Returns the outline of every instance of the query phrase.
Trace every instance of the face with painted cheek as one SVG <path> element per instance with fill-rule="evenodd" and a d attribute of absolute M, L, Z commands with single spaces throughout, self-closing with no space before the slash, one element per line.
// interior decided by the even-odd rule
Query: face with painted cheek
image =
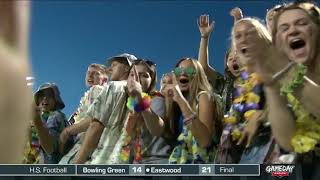
<path fill-rule="evenodd" d="M 137 64 L 139 65 L 135 65 L 135 68 L 137 73 L 139 77 L 140 83 L 142 87 L 142 91 L 145 92 L 146 92 L 150 89 L 152 78 L 149 72 L 148 73 L 148 69 L 145 65 L 141 64 Z M 129 78 L 134 78 L 134 70 L 132 67 L 129 74 Z"/>
<path fill-rule="evenodd" d="M 317 51 L 316 46 L 317 48 L 317 39 L 319 35 L 319 30 L 316 25 L 312 22 L 311 18 L 301 9 L 293 9 L 285 11 L 281 14 L 277 23 L 276 44 L 277 49 L 279 49 L 284 52 L 287 57 L 292 61 L 299 63 L 304 63 L 310 61 L 316 57 Z"/>
<path fill-rule="evenodd" d="M 181 62 L 177 68 L 175 68 L 174 72 L 176 76 L 178 84 L 180 88 L 181 92 L 187 92 L 189 91 L 191 87 L 191 83 L 193 79 L 196 72 L 195 73 L 195 68 L 191 60 L 185 60 Z"/>
<path fill-rule="evenodd" d="M 227 59 L 227 65 L 228 69 L 232 74 L 233 76 L 238 77 L 240 74 L 241 67 L 242 67 L 240 62 L 239 59 L 240 58 L 235 51 L 231 51 L 228 56 Z"/>
<path fill-rule="evenodd" d="M 56 105 L 55 103 L 54 94 L 52 89 L 44 89 L 46 90 L 42 90 L 39 94 L 38 101 L 39 101 L 39 105 L 38 105 L 41 111 L 43 112 L 47 112 L 55 110 L 55 105 Z"/>
<path fill-rule="evenodd" d="M 100 72 L 95 68 L 93 67 L 89 67 L 86 74 L 86 83 L 87 87 L 91 87 L 91 86 L 100 84 L 101 82 L 102 76 Z"/>

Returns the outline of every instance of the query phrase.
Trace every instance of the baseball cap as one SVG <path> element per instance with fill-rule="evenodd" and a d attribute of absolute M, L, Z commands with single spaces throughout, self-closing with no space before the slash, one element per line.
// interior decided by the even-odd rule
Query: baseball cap
<path fill-rule="evenodd" d="M 107 60 L 107 64 L 110 66 L 113 61 L 116 61 L 128 64 L 130 66 L 132 65 L 133 61 L 137 60 L 136 56 L 133 55 L 128 53 L 123 53 L 112 57 L 108 59 Z"/>

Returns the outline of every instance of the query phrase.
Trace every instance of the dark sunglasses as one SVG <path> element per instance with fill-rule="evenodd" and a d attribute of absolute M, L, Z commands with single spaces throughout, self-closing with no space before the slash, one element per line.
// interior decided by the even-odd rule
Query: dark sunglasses
<path fill-rule="evenodd" d="M 179 76 L 184 72 L 190 77 L 194 76 L 195 72 L 195 69 L 191 67 L 184 68 L 180 67 L 176 67 L 173 72 L 175 72 L 173 73 L 177 76 Z"/>

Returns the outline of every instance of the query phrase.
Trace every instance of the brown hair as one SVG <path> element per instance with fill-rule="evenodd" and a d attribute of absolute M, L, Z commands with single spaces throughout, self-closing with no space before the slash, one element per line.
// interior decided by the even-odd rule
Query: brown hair
<path fill-rule="evenodd" d="M 288 10 L 299 9 L 303 10 L 310 18 L 314 24 L 315 23 L 317 26 L 319 30 L 320 26 L 320 9 L 315 4 L 309 3 L 303 2 L 305 3 L 292 3 L 282 7 L 276 14 L 274 17 L 273 21 L 272 38 L 274 40 L 275 40 L 277 32 L 277 26 L 279 19 L 279 18 L 284 12 Z M 320 37 L 318 35 L 318 42 Z M 275 41 L 272 42 L 275 43 Z"/>
<path fill-rule="evenodd" d="M 271 44 L 272 40 L 270 39 L 272 39 L 269 32 L 268 31 L 264 25 L 257 19 L 249 17 L 245 18 L 244 18 L 236 22 L 232 29 L 232 47 L 235 48 L 236 48 L 235 45 L 234 37 L 235 29 L 236 26 L 241 23 L 247 23 L 252 25 L 256 30 L 259 36 L 261 37 L 267 42 Z"/>
<path fill-rule="evenodd" d="M 134 66 L 132 65 L 144 65 L 148 70 L 149 75 L 150 73 L 151 79 L 151 83 L 147 93 L 150 93 L 148 94 L 153 95 L 155 93 L 156 89 L 157 77 L 156 64 L 149 60 L 143 59 L 138 59 L 134 61 L 133 62 L 133 63 L 129 70 L 129 74 L 131 70 Z"/>

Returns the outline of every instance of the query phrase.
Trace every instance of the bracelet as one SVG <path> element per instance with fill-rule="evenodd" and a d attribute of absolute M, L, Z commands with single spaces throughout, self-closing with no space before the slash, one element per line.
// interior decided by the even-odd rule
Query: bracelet
<path fill-rule="evenodd" d="M 196 113 L 193 113 L 191 116 L 184 119 L 183 120 L 183 121 L 186 126 L 190 126 L 191 125 L 193 120 L 196 119 L 197 116 Z"/>
<path fill-rule="evenodd" d="M 201 38 L 208 38 L 210 36 L 206 35 L 208 36 L 201 35 Z"/>
<path fill-rule="evenodd" d="M 142 100 L 139 102 L 136 101 L 136 98 L 132 97 L 128 97 L 127 102 L 127 106 L 129 110 L 136 112 L 142 112 L 150 108 L 151 104 L 151 98 L 147 93 L 143 93 L 141 94 L 142 96 Z"/>

